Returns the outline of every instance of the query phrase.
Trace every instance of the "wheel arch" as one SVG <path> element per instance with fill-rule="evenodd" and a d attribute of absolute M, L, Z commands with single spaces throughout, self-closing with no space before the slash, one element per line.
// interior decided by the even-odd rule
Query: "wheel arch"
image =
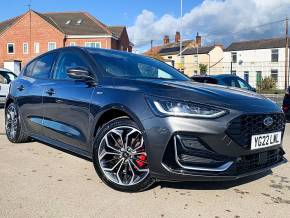
<path fill-rule="evenodd" d="M 95 138 L 98 132 L 98 131 L 103 125 L 112 120 L 115 119 L 122 117 L 127 117 L 133 120 L 137 124 L 141 131 L 142 132 L 144 133 L 145 130 L 141 122 L 135 113 L 125 106 L 120 104 L 114 104 L 106 106 L 95 116 L 93 123 L 92 121 L 92 130 L 93 128 L 92 135 L 91 133 L 93 139 Z"/>

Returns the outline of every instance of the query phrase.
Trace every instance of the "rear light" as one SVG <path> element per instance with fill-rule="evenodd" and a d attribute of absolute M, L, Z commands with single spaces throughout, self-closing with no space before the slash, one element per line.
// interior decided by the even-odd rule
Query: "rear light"
<path fill-rule="evenodd" d="M 288 112 L 289 108 L 288 106 L 283 106 L 283 110 L 284 112 Z"/>

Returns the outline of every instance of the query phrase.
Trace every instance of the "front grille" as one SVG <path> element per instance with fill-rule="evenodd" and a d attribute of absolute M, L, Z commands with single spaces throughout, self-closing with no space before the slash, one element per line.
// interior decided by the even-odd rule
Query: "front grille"
<path fill-rule="evenodd" d="M 272 165 L 281 161 L 283 157 L 284 153 L 282 149 L 275 149 L 277 150 L 273 150 L 259 153 L 240 157 L 236 164 L 237 169 L 237 173 L 243 173 L 268 167 Z"/>
<path fill-rule="evenodd" d="M 226 132 L 230 137 L 231 139 L 244 148 L 249 149 L 250 149 L 251 139 L 252 135 L 255 135 L 276 132 L 280 131 L 284 132 L 285 124 L 285 115 L 282 113 L 278 113 L 276 114 L 269 114 L 247 115 L 243 115 L 239 117 L 238 117 L 231 121 L 228 128 Z M 268 117 L 271 117 L 273 120 L 273 125 L 269 126 L 264 125 L 264 119 Z"/>

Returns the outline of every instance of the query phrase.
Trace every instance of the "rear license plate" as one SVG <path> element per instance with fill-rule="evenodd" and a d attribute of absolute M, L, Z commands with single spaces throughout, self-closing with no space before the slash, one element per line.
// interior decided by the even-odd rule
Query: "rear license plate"
<path fill-rule="evenodd" d="M 274 132 L 276 133 L 272 133 L 257 135 L 253 135 L 251 141 L 251 150 L 253 150 L 268 147 L 281 144 L 282 134 L 281 132 Z"/>

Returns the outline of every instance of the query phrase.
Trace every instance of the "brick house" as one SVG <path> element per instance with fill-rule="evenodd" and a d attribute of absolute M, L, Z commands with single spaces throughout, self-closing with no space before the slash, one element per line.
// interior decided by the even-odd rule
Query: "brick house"
<path fill-rule="evenodd" d="M 131 52 L 133 44 L 129 40 L 126 27 L 122 26 L 108 26 L 104 24 L 91 15 L 85 12 L 72 12 L 50 13 L 40 13 L 30 10 L 24 14 L 2 22 L 0 24 L 0 67 L 4 65 L 5 62 L 11 62 L 25 64 L 34 57 L 53 49 L 68 46 L 79 46 L 96 47 L 121 50 Z"/>

